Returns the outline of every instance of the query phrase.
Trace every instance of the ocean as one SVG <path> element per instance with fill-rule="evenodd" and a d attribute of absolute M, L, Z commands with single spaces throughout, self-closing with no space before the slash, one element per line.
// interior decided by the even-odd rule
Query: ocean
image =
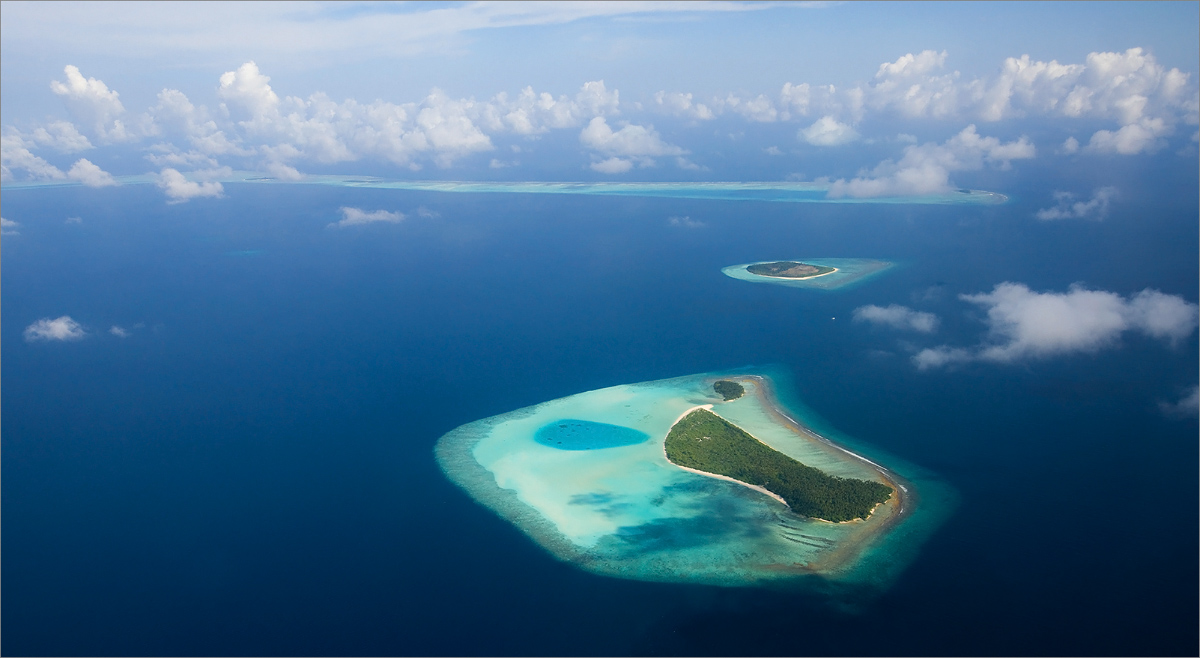
<path fill-rule="evenodd" d="M 155 186 L 5 188 L 3 213 L 20 231 L 3 237 L 2 281 L 2 647 L 4 654 L 180 655 L 291 654 L 700 655 L 1193 654 L 1198 647 L 1197 420 L 1168 417 L 1158 407 L 1197 382 L 1197 334 L 1174 346 L 1132 333 L 1106 349 L 1006 364 L 976 363 L 920 372 L 908 357 L 922 347 L 977 345 L 987 334 L 982 309 L 957 298 L 1009 280 L 1060 293 L 1073 283 L 1129 295 L 1148 287 L 1197 300 L 1197 163 L 1161 167 L 1131 158 L 1087 171 L 1029 167 L 971 185 L 1009 196 L 999 205 L 850 204 L 230 183 L 225 198 L 168 206 Z M 860 601 L 835 600 L 820 591 L 667 584 L 598 576 L 557 559 L 448 481 L 432 455 L 438 437 L 465 423 L 597 388 L 746 367 L 774 367 L 791 374 L 791 395 L 836 432 L 934 473 L 956 491 L 957 507 L 885 593 Z M 896 264 L 862 283 L 831 291 L 756 284 L 721 274 L 731 264 L 798 257 L 882 259 Z M 1104 175 L 1119 181 L 1120 195 L 1104 221 L 1039 222 L 1032 214 L 1062 188 L 1085 194 Z M 896 303 L 937 314 L 943 325 L 932 337 L 853 322 L 855 307 Z M 81 341 L 26 342 L 22 331 L 35 320 L 69 315 L 89 332 Z M 405 220 L 335 228 L 342 207 L 402 212 Z"/>

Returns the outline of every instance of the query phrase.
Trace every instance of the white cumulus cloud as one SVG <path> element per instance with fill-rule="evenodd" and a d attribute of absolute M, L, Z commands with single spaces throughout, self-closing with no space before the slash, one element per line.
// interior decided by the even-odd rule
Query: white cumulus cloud
<path fill-rule="evenodd" d="M 913 356 L 912 360 L 919 370 L 925 370 L 945 366 L 950 364 L 972 360 L 973 354 L 966 349 L 943 346 L 924 349 Z"/>
<path fill-rule="evenodd" d="M 666 156 L 684 156 L 688 151 L 664 141 L 652 126 L 644 126 L 625 122 L 619 130 L 614 131 L 608 124 L 604 117 L 594 117 L 580 133 L 580 143 L 600 153 L 612 157 L 595 162 L 591 165 L 592 169 L 605 173 L 622 173 L 629 170 L 635 162 L 642 166 L 650 166 L 654 164 L 653 157 Z"/>
<path fill-rule="evenodd" d="M 580 141 L 585 145 L 607 154 L 638 157 L 671 156 L 683 155 L 687 153 L 684 149 L 664 142 L 652 126 L 643 126 L 631 123 L 623 125 L 619 130 L 614 132 L 603 117 L 594 117 L 580 134 Z"/>
<path fill-rule="evenodd" d="M 859 136 L 852 126 L 839 122 L 831 116 L 824 116 L 808 127 L 799 131 L 798 137 L 809 144 L 820 146 L 837 146 L 857 140 Z"/>
<path fill-rule="evenodd" d="M 173 139 L 182 139 L 187 141 L 188 158 L 194 159 L 228 154 L 245 156 L 254 154 L 256 149 L 243 147 L 239 136 L 230 137 L 209 114 L 206 107 L 194 105 L 183 92 L 173 89 L 164 89 L 157 96 L 158 103 L 149 110 L 154 134 L 168 136 Z M 156 149 L 166 153 L 176 153 L 184 150 L 170 145 Z M 174 162 L 160 163 L 155 164 L 183 164 Z"/>
<path fill-rule="evenodd" d="M 776 105 L 763 96 L 750 100 L 731 95 L 713 106 L 719 111 L 733 111 L 757 122 L 826 115 L 856 124 L 867 114 L 896 114 L 903 117 L 992 122 L 1017 118 L 1038 117 L 1111 121 L 1117 126 L 1096 131 L 1088 143 L 1087 152 L 1130 155 L 1160 149 L 1179 124 L 1197 124 L 1200 102 L 1189 74 L 1159 64 L 1153 55 L 1138 47 L 1121 52 L 1091 52 L 1082 64 L 1035 60 L 1028 55 L 1005 58 L 995 75 L 966 79 L 957 71 L 948 69 L 949 55 L 946 51 L 927 50 L 908 54 L 880 65 L 869 84 L 842 88 L 789 82 L 783 86 Z M 1062 148 L 1067 154 L 1079 150 L 1079 141 L 1071 137 Z"/>
<path fill-rule="evenodd" d="M 75 162 L 66 175 L 68 179 L 78 181 L 89 187 L 100 187 L 117 185 L 116 181 L 109 173 L 104 171 L 98 166 L 86 159 L 82 158 Z"/>
<path fill-rule="evenodd" d="M 1033 158 L 1036 150 L 1026 137 L 1010 142 L 1002 142 L 994 137 L 984 137 L 978 134 L 974 125 L 970 125 L 943 144 L 929 143 L 905 147 L 903 156 L 898 162 L 887 160 L 876 167 L 869 175 L 848 180 L 840 179 L 832 184 L 829 195 L 834 198 L 847 196 L 854 197 L 902 196 L 941 193 L 951 190 L 950 173 L 957 171 L 981 169 L 985 163 L 1007 168 L 1011 160 Z"/>
<path fill-rule="evenodd" d="M 393 223 L 398 223 L 405 219 L 405 215 L 401 213 L 382 210 L 370 211 L 365 211 L 359 208 L 349 207 L 342 207 L 343 220 L 327 225 L 332 228 L 343 228 L 356 225 L 361 225 L 378 222 Z"/>
<path fill-rule="evenodd" d="M 619 113 L 619 90 L 608 90 L 603 80 L 586 82 L 572 99 L 562 94 L 557 98 L 546 92 L 537 92 L 531 87 L 526 87 L 513 98 L 502 92 L 485 103 L 470 103 L 468 107 L 472 119 L 485 128 L 494 131 L 508 131 L 523 135 L 541 134 L 553 129 L 569 128 L 580 125 L 586 117 L 615 115 Z"/>
<path fill-rule="evenodd" d="M 751 121 L 763 123 L 775 122 L 779 117 L 779 112 L 772 100 L 765 95 L 761 94 L 753 98 L 744 98 L 730 93 L 723 99 L 717 99 L 715 102 L 718 108 L 736 113 Z"/>
<path fill-rule="evenodd" d="M 66 174 L 59 169 L 35 154 L 30 150 L 34 145 L 27 141 L 19 133 L 12 132 L 0 136 L 0 179 L 7 181 L 15 179 L 14 171 L 24 171 L 31 178 L 35 180 L 62 180 L 66 179 Z"/>
<path fill-rule="evenodd" d="M 35 128 L 31 135 L 32 140 L 42 146 L 48 146 L 57 150 L 70 153 L 94 148 L 86 136 L 82 135 L 72 123 L 60 120 Z"/>
<path fill-rule="evenodd" d="M 882 64 L 871 85 L 864 89 L 867 105 L 876 110 L 891 109 L 910 117 L 974 117 L 983 121 L 997 121 L 1015 117 L 1038 116 L 1116 120 L 1123 128 L 1117 131 L 1102 131 L 1092 140 L 1121 153 L 1136 153 L 1180 121 L 1187 121 L 1194 113 L 1194 89 L 1190 86 L 1188 74 L 1161 66 L 1152 55 L 1139 47 L 1120 52 L 1091 52 L 1081 65 L 1036 60 L 1027 55 L 1006 58 L 995 77 L 963 80 L 957 71 L 946 71 L 947 53 L 927 50 L 917 54 L 908 53 L 893 62 Z"/>
<path fill-rule="evenodd" d="M 247 62 L 235 70 L 221 75 L 218 92 L 223 108 L 236 123 L 242 134 L 241 142 L 257 142 L 253 150 L 269 154 L 276 161 L 286 164 L 289 160 L 310 159 L 325 163 L 353 161 L 370 156 L 383 158 L 396 164 L 414 167 L 419 156 L 428 155 L 438 166 L 448 167 L 457 159 L 473 153 L 493 150 L 491 139 L 476 123 L 476 119 L 492 120 L 498 130 L 505 125 L 499 110 L 473 100 L 451 99 L 438 89 L 433 89 L 421 103 L 396 104 L 381 101 L 365 104 L 350 99 L 338 104 L 319 92 L 306 99 L 292 97 L 280 98 L 254 62 Z M 589 83 L 581 94 L 592 109 L 604 104 L 602 83 Z M 530 123 L 530 132 L 537 129 Z"/>
<path fill-rule="evenodd" d="M 0 234 L 7 235 L 19 235 L 19 231 L 17 230 L 20 226 L 20 223 L 6 219 L 7 218 L 0 217 Z"/>
<path fill-rule="evenodd" d="M 876 110 L 892 109 L 907 117 L 922 117 L 947 118 L 959 114 L 960 98 L 959 72 L 941 73 L 948 55 L 946 51 L 939 52 L 927 50 L 917 54 L 909 53 L 892 62 L 881 64 L 872 83 L 864 91 L 867 105 Z"/>
<path fill-rule="evenodd" d="M 593 162 L 588 166 L 593 170 L 601 173 L 612 174 L 624 173 L 633 168 L 633 160 L 619 158 L 614 156 L 603 160 Z"/>
<path fill-rule="evenodd" d="M 688 228 L 701 228 L 706 225 L 704 222 L 692 219 L 690 216 L 672 216 L 668 218 L 668 225 L 677 227 Z"/>
<path fill-rule="evenodd" d="M 1131 155 L 1156 150 L 1165 144 L 1160 138 L 1173 132 L 1171 128 L 1162 118 L 1143 118 L 1134 123 L 1128 124 L 1115 131 L 1100 130 L 1093 134 L 1086 148 L 1089 151 L 1101 153 L 1114 153 L 1124 155 Z"/>
<path fill-rule="evenodd" d="M 159 174 L 157 184 L 166 194 L 169 199 L 168 203 L 180 203 L 188 201 L 194 198 L 213 197 L 223 197 L 223 187 L 220 182 L 212 181 L 205 181 L 199 182 L 190 180 L 183 174 L 174 168 L 165 168 Z"/>
<path fill-rule="evenodd" d="M 1056 203 L 1055 207 L 1038 210 L 1035 215 L 1040 220 L 1075 219 L 1103 219 L 1107 214 L 1110 200 L 1115 196 L 1117 191 L 1115 187 L 1103 187 L 1094 191 L 1092 197 L 1087 201 L 1077 201 L 1075 195 L 1069 192 L 1061 191 L 1053 192 Z"/>
<path fill-rule="evenodd" d="M 853 312 L 853 320 L 862 321 L 889 326 L 896 329 L 917 331 L 923 333 L 931 333 L 935 331 L 939 323 L 939 319 L 932 313 L 917 311 L 901 305 L 892 304 L 886 307 L 882 307 L 875 305 L 868 305 L 856 308 Z"/>
<path fill-rule="evenodd" d="M 127 338 L 132 334 L 127 330 L 117 325 L 113 325 L 108 332 L 112 335 L 121 338 Z"/>
<path fill-rule="evenodd" d="M 125 113 L 125 109 L 119 98 L 118 92 L 109 89 L 105 83 L 95 78 L 85 78 L 76 66 L 68 65 L 64 68 L 66 82 L 52 81 L 50 85 L 52 92 L 63 97 L 69 108 L 80 120 L 90 124 L 95 133 L 102 141 L 117 142 L 130 140 L 133 136 L 119 117 Z"/>
<path fill-rule="evenodd" d="M 26 327 L 24 331 L 24 339 L 29 342 L 40 341 L 69 341 L 78 340 L 84 337 L 86 333 L 81 325 L 68 316 L 65 315 L 55 319 L 43 318 Z"/>
<path fill-rule="evenodd" d="M 715 119 L 715 114 L 707 105 L 693 101 L 693 94 L 689 93 L 659 91 L 654 94 L 654 107 L 661 112 L 676 116 L 681 116 L 701 120 Z"/>
<path fill-rule="evenodd" d="M 1112 292 L 1092 290 L 1074 284 L 1067 293 L 1036 292 L 1019 283 L 1006 282 L 996 285 L 992 292 L 959 296 L 964 300 L 986 308 L 989 334 L 985 343 L 969 350 L 944 346 L 923 350 L 912 358 L 919 369 L 927 369 L 958 361 L 987 361 L 1004 363 L 1076 352 L 1095 352 L 1115 344 L 1123 332 L 1134 331 L 1175 344 L 1191 335 L 1197 328 L 1199 307 L 1177 296 L 1147 289 L 1127 298 Z"/>
<path fill-rule="evenodd" d="M 290 181 L 304 180 L 305 175 L 295 168 L 279 162 L 269 162 L 266 166 L 266 171 L 276 178 L 281 180 Z"/>

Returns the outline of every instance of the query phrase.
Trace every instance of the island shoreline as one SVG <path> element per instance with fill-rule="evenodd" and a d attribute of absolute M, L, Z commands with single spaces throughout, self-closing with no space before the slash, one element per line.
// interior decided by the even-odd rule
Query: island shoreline
<path fill-rule="evenodd" d="M 873 507 L 867 518 L 835 522 L 813 517 L 803 517 L 815 521 L 830 523 L 846 523 L 869 522 L 871 517 L 879 507 L 895 500 L 898 504 L 897 520 L 905 510 L 904 499 L 909 489 L 899 482 L 900 478 L 884 467 L 875 462 L 842 447 L 804 425 L 784 412 L 776 399 L 768 393 L 770 385 L 764 376 L 746 375 L 739 377 L 744 380 L 749 379 L 757 381 L 756 393 L 765 408 L 774 415 L 785 420 L 784 424 L 798 434 L 810 440 L 815 441 L 866 463 L 893 489 L 894 498 Z M 664 439 L 663 454 L 667 462 L 680 469 L 708 477 L 732 482 L 770 496 L 791 509 L 782 497 L 760 486 L 751 484 L 728 476 L 686 467 L 671 461 L 666 451 L 666 443 Z M 680 421 L 695 411 L 701 409 L 713 411 L 715 405 L 710 403 L 691 407 L 678 416 L 667 431 L 668 435 Z M 776 449 L 755 436 L 753 438 L 772 450 Z"/>
<path fill-rule="evenodd" d="M 695 469 L 678 464 L 670 460 L 666 450 L 666 442 L 664 438 L 662 454 L 668 463 L 685 471 L 738 484 L 764 494 L 787 506 L 786 501 L 780 496 L 760 486 L 747 483 L 728 476 Z M 696 410 L 702 409 L 712 411 L 714 404 L 705 404 L 691 407 L 679 416 L 668 429 L 667 434 L 682 420 Z"/>
<path fill-rule="evenodd" d="M 779 401 L 769 379 L 759 375 L 742 375 L 740 379 L 748 379 L 757 382 L 756 392 L 766 409 L 780 419 L 795 432 L 828 448 L 848 455 L 869 465 L 894 490 L 894 497 L 881 505 L 896 504 L 895 512 L 877 523 L 874 527 L 867 527 L 861 540 L 842 547 L 815 564 L 811 564 L 804 570 L 827 571 L 851 562 L 869 546 L 912 513 L 914 494 L 906 484 L 912 484 L 889 469 L 835 443 L 788 415 Z M 870 518 L 848 522 L 871 524 Z M 871 517 L 877 512 L 880 506 L 872 510 Z"/>
<path fill-rule="evenodd" d="M 812 279 L 833 274 L 838 272 L 839 268 L 833 268 L 832 271 L 808 276 L 800 277 L 776 276 L 759 274 L 745 270 L 751 275 L 765 278 L 800 281 Z"/>

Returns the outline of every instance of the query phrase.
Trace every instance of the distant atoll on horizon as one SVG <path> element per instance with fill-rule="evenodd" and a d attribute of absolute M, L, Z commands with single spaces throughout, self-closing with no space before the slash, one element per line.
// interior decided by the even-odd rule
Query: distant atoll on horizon
<path fill-rule="evenodd" d="M 954 190 L 915 196 L 867 197 L 830 197 L 828 183 L 772 181 L 704 182 L 506 181 L 469 181 L 392 179 L 361 175 L 302 174 L 298 177 L 281 179 L 267 172 L 245 171 L 227 171 L 215 177 L 209 172 L 183 172 L 185 180 L 231 184 L 327 185 L 361 188 L 454 193 L 483 193 L 552 194 L 707 199 L 730 201 L 759 201 L 793 203 L 964 205 L 992 205 L 1006 203 L 1008 199 L 1002 194 L 980 190 Z M 17 180 L 11 178 L 0 183 L 2 189 L 15 189 L 83 185 L 80 181 L 66 178 Z M 113 181 L 119 185 L 156 184 L 159 178 L 155 172 L 114 176 Z"/>

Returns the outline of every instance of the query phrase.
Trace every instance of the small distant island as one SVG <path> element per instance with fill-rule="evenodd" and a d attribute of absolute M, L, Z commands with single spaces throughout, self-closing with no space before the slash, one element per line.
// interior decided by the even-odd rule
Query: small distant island
<path fill-rule="evenodd" d="M 758 263 L 747 266 L 747 271 L 755 275 L 771 277 L 794 279 L 805 279 L 817 277 L 836 272 L 838 268 L 810 264 L 793 261 L 776 261 L 778 262 Z"/>
<path fill-rule="evenodd" d="M 668 460 L 677 465 L 703 472 L 727 477 L 765 490 L 780 497 L 796 514 L 832 522 L 840 522 L 867 518 L 878 504 L 888 501 L 895 490 L 878 482 L 832 476 L 797 461 L 771 448 L 737 426 L 703 408 L 696 408 L 680 419 L 670 430 L 665 441 L 665 449 Z"/>
<path fill-rule="evenodd" d="M 713 387 L 716 393 L 722 396 L 726 402 L 738 399 L 744 395 L 744 387 L 738 383 L 728 380 L 721 380 L 716 382 Z"/>

